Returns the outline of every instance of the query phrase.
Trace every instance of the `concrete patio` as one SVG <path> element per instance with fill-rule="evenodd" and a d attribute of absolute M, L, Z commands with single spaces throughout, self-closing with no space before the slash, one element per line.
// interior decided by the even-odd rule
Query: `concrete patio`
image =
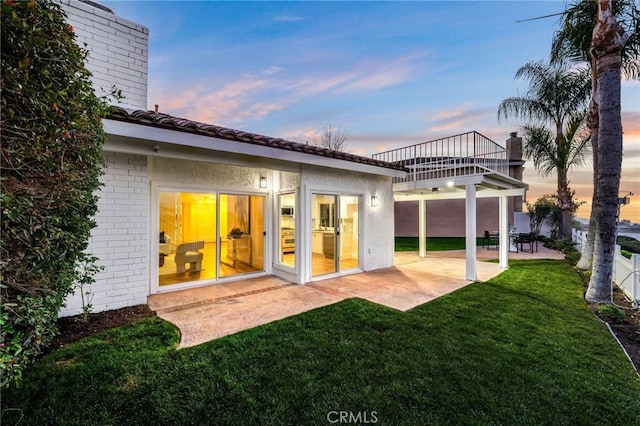
<path fill-rule="evenodd" d="M 405 311 L 470 284 L 465 278 L 465 250 L 440 252 L 428 252 L 427 258 L 420 258 L 416 252 L 395 252 L 395 267 L 318 281 L 307 285 L 297 285 L 272 276 L 256 278 L 148 296 L 148 306 L 162 318 L 176 325 L 181 331 L 181 348 L 197 345 L 221 337 L 354 297 L 358 297 L 399 310 Z M 510 259 L 530 259 L 534 258 L 563 259 L 563 254 L 540 246 L 537 253 L 509 253 Z M 497 263 L 477 262 L 478 281 L 487 281 L 502 272 Z M 497 251 L 478 248 L 477 253 L 478 260 L 496 259 L 498 255 Z"/>

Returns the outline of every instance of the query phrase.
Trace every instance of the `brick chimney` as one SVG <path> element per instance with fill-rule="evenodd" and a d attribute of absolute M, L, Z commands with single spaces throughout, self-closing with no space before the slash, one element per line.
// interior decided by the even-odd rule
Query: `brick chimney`
<path fill-rule="evenodd" d="M 522 138 L 517 135 L 517 132 L 512 132 L 506 142 L 506 148 L 509 154 L 509 176 L 513 178 L 521 181 L 523 180 L 524 162 L 522 155 L 522 146 L 523 142 Z M 512 203 L 512 211 L 518 212 L 522 212 L 523 197 L 510 197 L 510 203 Z"/>
<path fill-rule="evenodd" d="M 148 44 L 149 30 L 145 27 L 115 15 L 111 9 L 94 1 L 86 0 L 60 0 L 61 5 L 67 16 L 67 20 L 73 27 L 77 43 L 84 48 L 85 42 L 89 51 L 86 67 L 93 73 L 92 81 L 96 95 L 101 96 L 109 94 L 113 85 L 122 92 L 123 98 L 118 105 L 130 109 L 147 109 Z"/>

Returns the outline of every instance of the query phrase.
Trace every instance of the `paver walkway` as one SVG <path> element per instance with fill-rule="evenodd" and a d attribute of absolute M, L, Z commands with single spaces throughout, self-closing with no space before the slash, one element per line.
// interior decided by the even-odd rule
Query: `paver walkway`
<path fill-rule="evenodd" d="M 421 258 L 414 252 L 396 252 L 394 267 L 318 281 L 307 285 L 297 285 L 273 276 L 262 277 L 148 296 L 148 306 L 162 318 L 176 325 L 181 331 L 180 347 L 189 347 L 227 335 L 341 301 L 347 298 L 358 297 L 396 309 L 405 311 L 470 284 L 465 278 L 465 250 L 441 252 L 428 252 L 427 258 Z M 486 281 L 502 272 L 497 263 L 477 262 L 478 281 Z M 509 253 L 510 258 L 546 258 L 563 259 L 563 254 L 540 246 L 538 253 Z M 478 248 L 478 259 L 492 259 L 498 256 L 497 251 Z"/>

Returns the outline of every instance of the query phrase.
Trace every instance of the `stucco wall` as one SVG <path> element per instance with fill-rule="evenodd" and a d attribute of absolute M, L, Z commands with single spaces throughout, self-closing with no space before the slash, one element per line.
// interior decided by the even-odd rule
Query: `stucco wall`
<path fill-rule="evenodd" d="M 362 195 L 363 215 L 360 243 L 362 247 L 363 258 L 361 260 L 361 266 L 366 271 L 393 266 L 394 250 L 394 202 L 392 189 L 391 178 L 369 174 L 345 171 L 315 166 L 303 166 L 301 177 L 305 202 L 313 191 L 337 192 L 345 194 Z M 379 205 L 375 207 L 370 206 L 370 199 L 373 194 L 378 195 Z"/>
<path fill-rule="evenodd" d="M 267 176 L 270 182 L 273 171 L 264 168 L 244 167 L 188 160 L 179 160 L 170 158 L 150 157 L 148 165 L 149 180 L 162 183 L 197 185 L 205 188 L 228 189 L 243 189 L 251 191 L 258 191 L 260 176 Z"/>
<path fill-rule="evenodd" d="M 280 191 L 284 191 L 298 188 L 300 185 L 300 173 L 289 172 L 281 171 L 279 174 L 280 183 L 279 186 Z"/>
<path fill-rule="evenodd" d="M 104 156 L 106 163 L 105 174 L 100 178 L 104 185 L 99 191 L 98 212 L 95 218 L 98 226 L 93 230 L 89 243 L 88 251 L 99 258 L 98 265 L 105 268 L 95 276 L 95 283 L 84 290 L 91 292 L 87 299 L 92 306 L 93 312 L 97 312 L 145 303 L 149 292 L 148 269 L 148 189 L 146 157 L 106 152 Z M 61 317 L 82 313 L 82 302 L 79 290 L 68 298 L 66 306 L 58 313 Z"/>

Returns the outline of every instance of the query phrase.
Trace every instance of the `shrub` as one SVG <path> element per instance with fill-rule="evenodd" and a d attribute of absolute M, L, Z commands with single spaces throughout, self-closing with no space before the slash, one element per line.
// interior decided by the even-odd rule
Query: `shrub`
<path fill-rule="evenodd" d="M 626 250 L 621 249 L 621 255 L 629 259 L 631 259 L 633 253 L 630 252 Z"/>
<path fill-rule="evenodd" d="M 565 254 L 565 258 L 569 263 L 570 264 L 574 266 L 577 264 L 581 257 L 581 253 L 577 250 L 573 250 Z"/>
<path fill-rule="evenodd" d="M 609 304 L 600 305 L 598 309 L 599 314 L 604 317 L 608 318 L 620 323 L 625 321 L 626 316 L 625 312 L 621 309 L 613 305 Z"/>
<path fill-rule="evenodd" d="M 565 254 L 565 259 L 572 265 L 576 265 L 580 258 L 581 254 L 575 247 L 576 243 L 575 242 L 560 240 L 551 239 L 543 236 L 539 236 L 538 239 L 543 242 L 544 246 L 550 249 L 561 251 Z"/>
<path fill-rule="evenodd" d="M 619 236 L 617 239 L 617 244 L 621 245 L 621 249 L 631 253 L 640 253 L 640 242 L 636 239 L 630 237 L 624 236 Z"/>
<path fill-rule="evenodd" d="M 95 269 L 92 257 L 85 253 L 96 210 L 96 197 L 102 166 L 101 148 L 105 138 L 101 120 L 106 111 L 106 101 L 95 96 L 84 61 L 87 53 L 76 45 L 72 27 L 65 22 L 65 16 L 58 3 L 50 0 L 23 2 L 6 0 L 1 2 L 1 102 L 0 106 L 2 142 L 1 149 L 1 224 L 2 240 L 0 265 L 2 277 L 0 291 L 2 300 L 0 354 L 1 383 L 3 387 L 20 378 L 22 370 L 53 339 L 58 312 L 78 282 L 87 283 Z"/>

